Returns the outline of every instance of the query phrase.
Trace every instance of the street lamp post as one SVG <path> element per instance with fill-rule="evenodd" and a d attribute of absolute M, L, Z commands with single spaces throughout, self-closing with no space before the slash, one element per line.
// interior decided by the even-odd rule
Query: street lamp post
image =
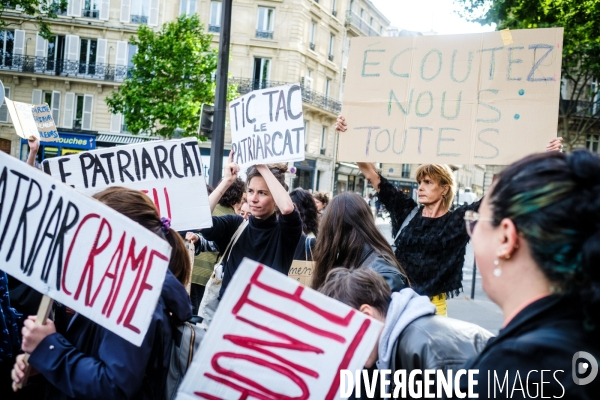
<path fill-rule="evenodd" d="M 216 187 L 222 177 L 225 123 L 227 94 L 229 54 L 230 40 L 232 5 L 232 0 L 222 0 L 222 15 L 217 68 L 217 75 L 215 99 L 213 126 L 211 146 L 210 177 L 209 182 L 211 186 Z"/>

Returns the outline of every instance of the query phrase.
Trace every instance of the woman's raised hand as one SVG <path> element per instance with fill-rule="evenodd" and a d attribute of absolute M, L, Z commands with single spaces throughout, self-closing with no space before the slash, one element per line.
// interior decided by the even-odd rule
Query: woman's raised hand
<path fill-rule="evenodd" d="M 345 132 L 347 129 L 347 125 L 343 116 L 339 115 L 336 121 L 335 129 L 339 132 Z"/>
<path fill-rule="evenodd" d="M 234 160 L 234 151 L 230 151 L 228 160 L 228 164 L 225 166 L 224 171 L 224 180 L 228 180 L 231 183 L 235 181 L 238 177 L 239 172 L 240 170 L 239 166 L 236 162 L 232 161 Z"/>
<path fill-rule="evenodd" d="M 561 151 L 563 150 L 563 146 L 562 141 L 563 143 L 563 139 L 562 137 L 558 137 L 553 139 L 552 139 L 547 146 L 546 149 L 547 152 L 556 151 Z"/>

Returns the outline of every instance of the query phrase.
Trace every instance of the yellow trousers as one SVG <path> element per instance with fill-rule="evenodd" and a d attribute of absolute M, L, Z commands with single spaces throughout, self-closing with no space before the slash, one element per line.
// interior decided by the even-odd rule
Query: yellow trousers
<path fill-rule="evenodd" d="M 436 314 L 439 315 L 448 317 L 447 316 L 447 300 L 446 302 L 447 297 L 445 293 L 444 293 L 430 297 L 431 302 L 436 306 L 437 310 Z"/>

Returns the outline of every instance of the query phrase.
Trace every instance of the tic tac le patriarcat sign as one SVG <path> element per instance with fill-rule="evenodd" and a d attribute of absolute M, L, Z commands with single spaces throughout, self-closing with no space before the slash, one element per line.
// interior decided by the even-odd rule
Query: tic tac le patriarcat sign
<path fill-rule="evenodd" d="M 164 239 L 99 202 L 78 192 L 36 169 L 0 151 L 0 269 L 36 290 L 71 308 L 109 330 L 138 346 L 142 343 L 158 301 L 170 258 L 171 248 Z"/>
<path fill-rule="evenodd" d="M 204 228 L 212 226 L 212 222 L 205 180 L 197 138 L 163 141 L 156 141 L 84 152 L 73 155 L 48 159 L 43 162 L 44 171 L 84 194 L 92 195 L 110 186 L 123 186 L 143 191 L 148 195 L 157 207 L 161 216 L 170 218 L 173 229 L 180 231 Z"/>

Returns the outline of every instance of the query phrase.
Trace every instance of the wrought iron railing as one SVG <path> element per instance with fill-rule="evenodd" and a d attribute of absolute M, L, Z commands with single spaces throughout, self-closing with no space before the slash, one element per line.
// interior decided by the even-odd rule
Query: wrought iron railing
<path fill-rule="evenodd" d="M 379 32 L 374 29 L 359 16 L 349 9 L 346 16 L 346 26 L 351 25 L 362 31 L 365 35 L 370 36 L 381 36 Z"/>
<path fill-rule="evenodd" d="M 142 15 L 131 15 L 130 18 L 131 23 L 137 23 L 144 24 L 148 24 L 148 16 Z"/>
<path fill-rule="evenodd" d="M 99 19 L 99 10 L 83 10 L 83 17 L 88 18 Z"/>
<path fill-rule="evenodd" d="M 220 25 L 209 25 L 208 30 L 209 32 L 213 32 L 218 33 L 220 32 Z"/>
<path fill-rule="evenodd" d="M 273 31 L 270 31 L 256 30 L 256 38 L 271 39 L 273 39 Z"/>
<path fill-rule="evenodd" d="M 341 113 L 341 102 L 314 91 L 301 85 L 302 100 L 304 102 L 336 114 Z M 237 85 L 238 92 L 243 95 L 254 90 L 263 89 L 271 87 L 281 86 L 290 84 L 290 82 L 257 80 L 242 78 L 229 78 L 229 84 Z"/>
<path fill-rule="evenodd" d="M 126 66 L 115 65 L 103 63 L 86 63 L 78 61 L 29 56 L 5 54 L 0 54 L 0 71 L 6 71 L 30 73 L 51 76 L 71 77 L 107 81 L 122 81 L 129 76 L 129 68 Z"/>

